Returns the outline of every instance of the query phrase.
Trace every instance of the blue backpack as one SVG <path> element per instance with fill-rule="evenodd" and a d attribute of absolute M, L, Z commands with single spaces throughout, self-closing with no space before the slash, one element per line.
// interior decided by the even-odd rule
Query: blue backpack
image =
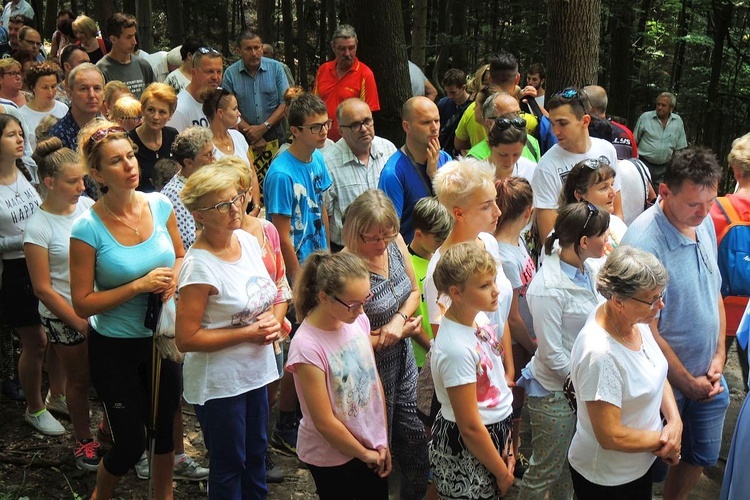
<path fill-rule="evenodd" d="M 715 201 L 728 222 L 727 226 L 717 240 L 718 246 L 718 265 L 722 279 L 722 285 L 721 292 L 723 297 L 735 296 L 750 297 L 750 220 L 743 220 L 727 197 L 719 197 Z"/>

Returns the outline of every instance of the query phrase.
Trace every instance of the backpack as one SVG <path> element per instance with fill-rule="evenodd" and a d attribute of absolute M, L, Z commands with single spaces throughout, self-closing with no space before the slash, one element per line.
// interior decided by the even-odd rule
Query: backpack
<path fill-rule="evenodd" d="M 720 197 L 715 200 L 720 210 L 729 223 L 717 240 L 718 250 L 718 265 L 722 279 L 722 285 L 721 292 L 723 296 L 750 296 L 750 216 L 744 218 L 740 216 L 735 208 L 727 197 Z"/>
<path fill-rule="evenodd" d="M 628 158 L 627 160 L 631 162 L 636 168 L 641 178 L 644 188 L 644 210 L 650 208 L 655 202 L 650 201 L 648 197 L 649 193 L 649 186 L 651 182 L 651 178 L 650 173 L 647 166 L 638 158 Z"/>

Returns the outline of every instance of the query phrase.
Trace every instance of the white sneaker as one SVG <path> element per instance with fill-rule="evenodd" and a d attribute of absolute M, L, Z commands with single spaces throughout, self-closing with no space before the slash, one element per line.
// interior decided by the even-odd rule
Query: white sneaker
<path fill-rule="evenodd" d="M 51 392 L 48 392 L 45 401 L 45 405 L 47 409 L 51 412 L 69 417 L 70 416 L 67 404 L 66 396 L 62 395 L 56 396 L 52 396 Z"/>
<path fill-rule="evenodd" d="M 206 480 L 209 475 L 209 469 L 200 466 L 195 460 L 185 454 L 181 459 L 176 462 L 173 471 L 173 478 L 176 480 L 199 481 Z"/>
<path fill-rule="evenodd" d="M 145 480 L 149 479 L 149 466 L 148 457 L 146 451 L 144 451 L 141 457 L 138 461 L 134 466 L 136 474 L 139 479 Z"/>
<path fill-rule="evenodd" d="M 59 436 L 65 434 L 65 428 L 52 416 L 50 412 L 45 409 L 37 416 L 30 414 L 27 407 L 24 418 L 27 422 L 39 432 L 46 435 L 55 436 Z"/>

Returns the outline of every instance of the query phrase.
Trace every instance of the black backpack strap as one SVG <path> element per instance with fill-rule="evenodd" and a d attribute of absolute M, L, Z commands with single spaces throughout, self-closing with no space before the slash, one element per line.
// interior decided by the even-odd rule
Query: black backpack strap
<path fill-rule="evenodd" d="M 635 165 L 642 180 L 645 192 L 644 197 L 645 198 L 644 205 L 645 206 L 649 204 L 648 195 L 648 187 L 650 183 L 647 172 L 647 168 L 643 161 L 638 158 L 631 158 L 628 160 Z"/>

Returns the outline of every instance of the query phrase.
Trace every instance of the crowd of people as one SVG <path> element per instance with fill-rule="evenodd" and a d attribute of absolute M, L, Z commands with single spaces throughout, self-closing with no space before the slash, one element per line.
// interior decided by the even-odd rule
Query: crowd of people
<path fill-rule="evenodd" d="M 76 466 L 97 473 L 93 499 L 115 497 L 118 482 L 132 468 L 152 485 L 156 498 L 172 498 L 173 479 L 208 482 L 209 498 L 266 498 L 269 483 L 284 481 L 284 471 L 273 462 L 269 449 L 296 456 L 309 467 L 320 499 L 386 499 L 394 460 L 401 474 L 399 498 L 488 499 L 506 495 L 518 478 L 519 499 L 651 499 L 652 483 L 665 481 L 664 498 L 687 498 L 705 469 L 717 463 L 729 393 L 723 374 L 728 333 L 736 332 L 746 304 L 726 269 L 743 256 L 722 249 L 750 207 L 750 137 L 736 140 L 728 159 L 738 183 L 737 193 L 716 201 L 722 171 L 712 151 L 688 146 L 674 95 L 664 91 L 633 128 L 606 114 L 606 90 L 594 85 L 546 94 L 543 64 L 530 67 L 523 89 L 517 59 L 507 52 L 492 54 L 468 81 L 464 69 L 450 68 L 441 83 L 446 95 L 436 103 L 437 89 L 415 65 L 409 67 L 413 94 L 400 113 L 406 140 L 400 147 L 376 135 L 373 114 L 380 109 L 375 75 L 357 56 L 357 33 L 348 24 L 336 27 L 330 45 L 336 58 L 320 66 L 311 90 L 295 86 L 289 67 L 271 57 L 259 34 L 248 30 L 237 37 L 238 60 L 225 68 L 224 55 L 197 39 L 151 57 L 138 49 L 135 17 L 117 12 L 107 21 L 105 40 L 92 18 L 61 10 L 49 54 L 45 53 L 26 0 L 11 0 L 2 14 L 9 40 L 0 63 L 0 225 L 2 322 L 21 340 L 17 361 L 9 334 L 1 337 L 2 392 L 27 404 L 23 419 L 39 433 L 63 437 L 68 431 L 55 416 L 71 420 Z M 740 417 L 722 495 L 734 499 L 748 494 L 746 475 L 734 472 L 747 447 L 746 417 Z M 185 453 L 181 405 L 193 405 L 211 458 L 205 468 Z M 92 433 L 88 393 L 92 385 L 105 411 Z M 531 443 L 521 443 L 521 415 L 529 417 Z M 738 336 L 739 351 L 747 368 L 747 337 Z M 41 393 L 46 370 L 49 392 Z"/>

